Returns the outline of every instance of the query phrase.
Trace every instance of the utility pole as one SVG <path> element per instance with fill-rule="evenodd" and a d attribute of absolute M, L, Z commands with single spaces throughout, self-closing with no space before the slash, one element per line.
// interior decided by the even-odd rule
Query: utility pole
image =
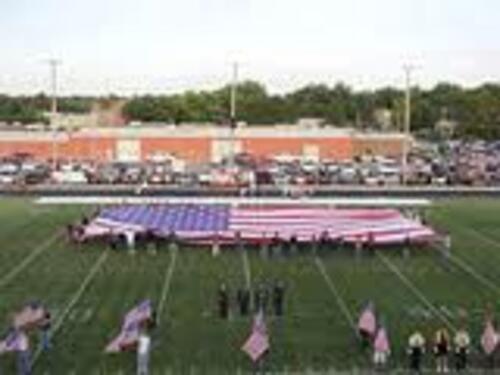
<path fill-rule="evenodd" d="M 233 74 L 231 87 L 230 108 L 230 117 L 231 125 L 234 129 L 236 125 L 236 97 L 237 93 L 238 75 L 238 71 L 239 67 L 237 62 L 233 62 Z"/>
<path fill-rule="evenodd" d="M 58 104 L 57 100 L 58 92 L 57 80 L 58 76 L 57 71 L 58 67 L 61 63 L 61 61 L 56 59 L 50 59 L 46 61 L 49 66 L 50 72 L 51 99 L 51 116 L 52 140 L 52 166 L 54 171 L 56 166 L 57 154 L 57 139 L 56 141 L 57 133 L 57 129 L 56 124 L 57 118 Z"/>
<path fill-rule="evenodd" d="M 229 155 L 229 163 L 230 167 L 234 167 L 235 163 L 235 147 L 236 149 L 235 140 L 235 132 L 237 124 L 236 112 L 237 101 L 236 103 L 237 97 L 238 73 L 239 67 L 237 62 L 233 63 L 232 79 L 230 91 L 230 129 L 229 146 L 230 150 Z"/>
<path fill-rule="evenodd" d="M 402 168 L 402 182 L 405 186 L 407 182 L 408 172 L 408 155 L 410 146 L 411 128 L 411 75 L 414 69 L 413 65 L 404 65 L 403 68 L 405 75 L 405 104 L 404 127 L 403 151 Z"/>

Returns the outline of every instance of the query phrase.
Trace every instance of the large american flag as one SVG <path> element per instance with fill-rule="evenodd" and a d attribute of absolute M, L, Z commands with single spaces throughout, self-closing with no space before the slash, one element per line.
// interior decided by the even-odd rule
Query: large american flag
<path fill-rule="evenodd" d="M 234 207 L 222 204 L 166 204 L 164 205 L 139 205 L 117 206 L 104 209 L 98 217 L 93 220 L 85 230 L 85 236 L 89 237 L 114 233 L 122 233 L 126 231 L 143 232 L 149 229 L 157 235 L 166 236 L 174 231 L 179 239 L 196 241 L 217 238 L 231 240 L 236 238 L 238 233 L 243 240 L 264 240 L 276 237 L 287 240 L 294 236 L 300 241 L 310 241 L 313 237 L 318 238 L 326 231 L 330 238 L 343 240 L 348 242 L 373 240 L 377 243 L 395 243 L 432 237 L 434 233 L 432 229 L 423 225 L 416 220 L 405 217 L 396 209 L 341 209 L 313 206 L 244 206 Z"/>

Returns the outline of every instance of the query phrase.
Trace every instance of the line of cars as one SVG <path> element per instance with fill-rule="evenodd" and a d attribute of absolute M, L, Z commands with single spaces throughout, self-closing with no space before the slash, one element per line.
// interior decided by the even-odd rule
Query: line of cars
<path fill-rule="evenodd" d="M 254 188 L 258 186 L 275 186 L 281 188 L 289 186 L 306 186 L 357 185 L 378 186 L 397 185 L 401 183 L 403 170 L 401 160 L 373 155 L 342 161 L 324 160 L 320 161 L 288 155 L 280 155 L 272 159 L 259 159 L 247 154 L 240 154 L 230 159 L 225 159 L 217 163 L 190 165 L 172 160 L 150 161 L 142 163 L 132 163 L 116 162 L 97 164 L 91 161 L 53 161 L 37 162 L 25 154 L 0 160 L 0 184 L 37 184 L 41 183 L 62 184 L 137 184 L 184 186 L 190 187 L 203 186 L 226 186 Z M 459 142 L 446 144 L 444 148 L 439 150 L 435 145 L 425 150 L 413 150 L 409 157 L 406 173 L 406 183 L 414 185 L 462 185 L 466 184 L 485 185 L 500 185 L 500 143 L 486 143 L 482 142 L 468 143 Z"/>

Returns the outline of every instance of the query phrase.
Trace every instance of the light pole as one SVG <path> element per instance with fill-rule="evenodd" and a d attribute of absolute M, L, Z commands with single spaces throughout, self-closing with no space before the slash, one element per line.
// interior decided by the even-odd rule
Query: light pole
<path fill-rule="evenodd" d="M 51 117 L 52 139 L 52 167 L 55 171 L 57 156 L 57 148 L 56 141 L 57 131 L 56 126 L 58 106 L 57 97 L 58 93 L 57 80 L 58 77 L 57 72 L 58 67 L 61 63 L 61 61 L 56 59 L 48 59 L 47 62 L 49 66 L 50 70 L 51 82 Z"/>
<path fill-rule="evenodd" d="M 410 145 L 409 145 L 411 133 L 411 75 L 414 68 L 412 65 L 404 65 L 403 68 L 405 75 L 405 104 L 404 127 L 403 151 L 402 166 L 402 182 L 405 186 L 407 182 L 408 168 L 408 156 Z"/>
<path fill-rule="evenodd" d="M 231 168 L 234 167 L 235 161 L 235 133 L 237 122 L 236 116 L 237 96 L 238 75 L 239 67 L 237 62 L 233 62 L 233 71 L 231 87 L 230 92 L 230 131 L 229 146 L 230 150 L 229 155 L 229 163 Z"/>
<path fill-rule="evenodd" d="M 231 126 L 234 128 L 236 124 L 236 97 L 237 93 L 238 75 L 238 71 L 239 67 L 237 62 L 233 62 L 233 72 L 231 88 L 230 99 L 230 114 Z"/>

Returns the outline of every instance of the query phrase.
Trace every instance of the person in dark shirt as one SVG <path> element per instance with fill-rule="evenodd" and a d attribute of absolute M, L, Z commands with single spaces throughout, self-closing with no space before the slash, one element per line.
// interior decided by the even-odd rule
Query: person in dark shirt
<path fill-rule="evenodd" d="M 81 225 L 86 226 L 89 224 L 89 220 L 87 216 L 84 215 L 81 220 Z"/>
<path fill-rule="evenodd" d="M 259 288 L 254 288 L 253 293 L 254 299 L 253 297 L 253 301 L 254 307 L 253 305 L 254 311 L 255 312 L 259 312 L 262 307 L 262 297 L 260 292 L 260 288 L 258 287 Z"/>
<path fill-rule="evenodd" d="M 329 236 L 328 231 L 323 231 L 320 236 L 319 245 L 319 250 L 324 253 L 328 251 L 330 243 L 330 239 Z"/>
<path fill-rule="evenodd" d="M 375 254 L 375 237 L 373 233 L 374 232 L 369 232 L 367 238 L 367 249 L 368 253 L 370 256 L 374 256 Z"/>
<path fill-rule="evenodd" d="M 109 249 L 114 251 L 118 249 L 118 244 L 119 240 L 117 235 L 113 234 L 110 234 L 107 240 L 108 240 L 108 245 Z"/>
<path fill-rule="evenodd" d="M 280 237 L 278 232 L 275 232 L 274 236 L 272 240 L 272 253 L 273 257 L 280 257 L 282 252 L 282 241 Z"/>
<path fill-rule="evenodd" d="M 218 294 L 218 303 L 219 317 L 222 319 L 227 319 L 229 314 L 229 298 L 227 288 L 225 284 L 222 284 L 219 289 Z"/>
<path fill-rule="evenodd" d="M 69 243 L 73 243 L 75 239 L 74 236 L 74 225 L 70 223 L 66 226 L 66 230 L 67 240 Z"/>
<path fill-rule="evenodd" d="M 263 284 L 261 284 L 259 288 L 259 293 L 261 296 L 261 309 L 264 313 L 267 311 L 269 300 L 269 291 L 267 285 Z"/>
<path fill-rule="evenodd" d="M 276 282 L 273 288 L 273 298 L 274 314 L 279 317 L 283 316 L 284 310 L 284 296 L 285 288 L 283 283 L 281 282 Z"/>
<path fill-rule="evenodd" d="M 43 351 L 48 351 L 51 347 L 50 336 L 50 332 L 52 321 L 51 315 L 49 311 L 45 310 L 45 314 L 43 319 L 40 323 L 39 328 L 40 326 L 41 338 L 41 346 Z"/>
<path fill-rule="evenodd" d="M 237 292 L 237 299 L 239 307 L 239 311 L 241 316 L 247 316 L 249 312 L 250 304 L 250 291 L 246 288 L 239 288 Z"/>
<path fill-rule="evenodd" d="M 298 240 L 296 234 L 294 234 L 290 237 L 289 246 L 289 254 L 291 254 L 293 256 L 297 255 L 298 251 Z"/>

